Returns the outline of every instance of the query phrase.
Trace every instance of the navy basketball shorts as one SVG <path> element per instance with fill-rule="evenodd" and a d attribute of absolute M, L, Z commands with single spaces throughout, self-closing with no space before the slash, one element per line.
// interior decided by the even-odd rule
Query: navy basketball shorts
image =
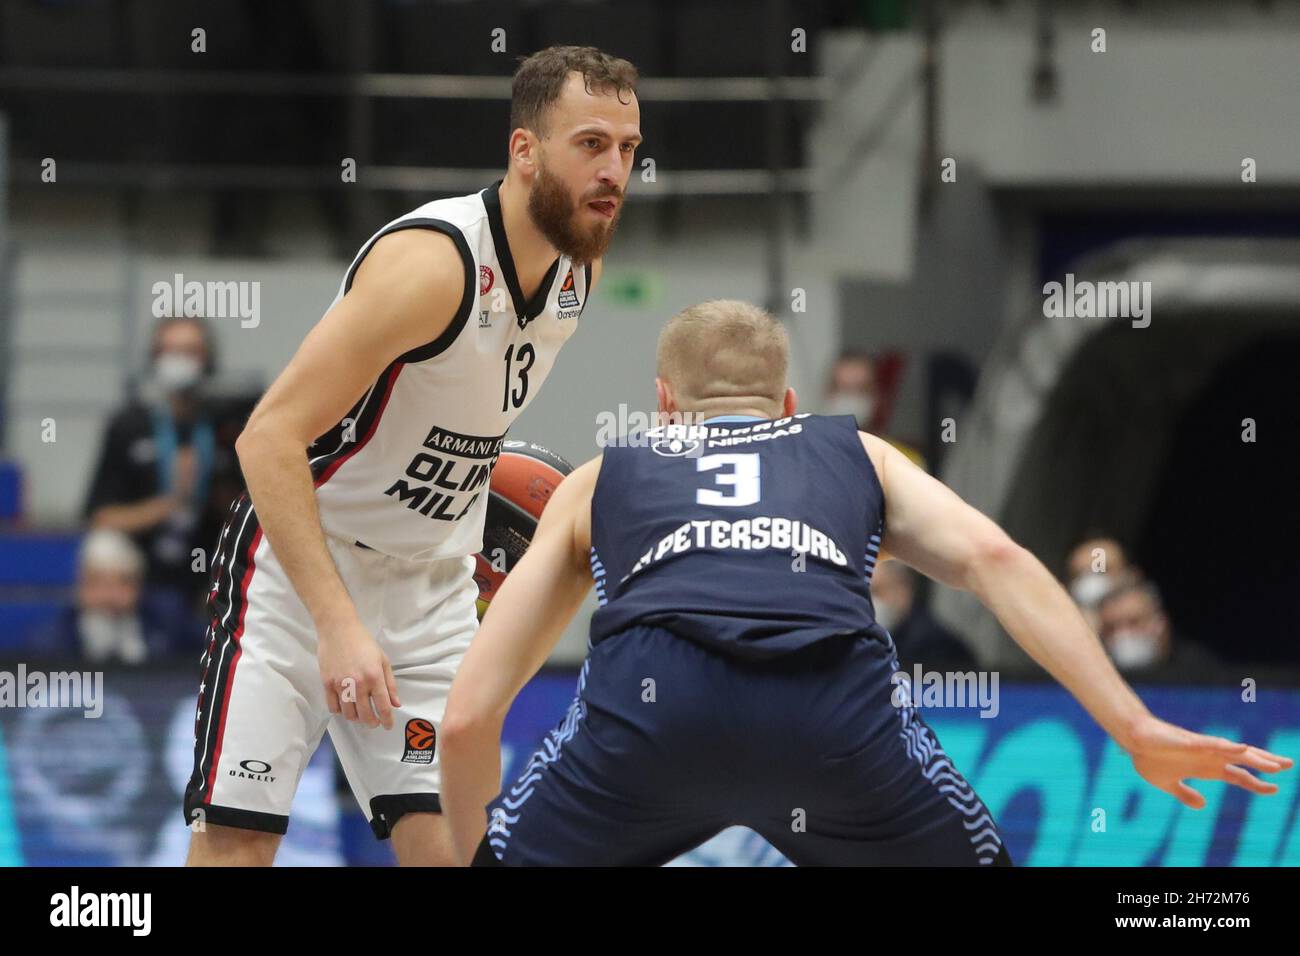
<path fill-rule="evenodd" d="M 514 782 L 487 806 L 487 832 L 475 862 L 487 865 L 662 865 L 734 824 L 753 829 L 796 865 L 1011 865 L 994 819 L 914 708 L 894 706 L 890 676 L 898 667 L 894 648 L 867 636 L 832 639 L 770 662 L 741 661 L 657 628 L 640 626 L 604 640 L 588 653 L 573 705 Z"/>

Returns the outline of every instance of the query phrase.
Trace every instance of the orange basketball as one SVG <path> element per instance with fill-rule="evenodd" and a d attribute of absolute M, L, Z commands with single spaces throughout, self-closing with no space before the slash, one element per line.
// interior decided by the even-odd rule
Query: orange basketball
<path fill-rule="evenodd" d="M 435 728 L 430 721 L 422 719 L 412 719 L 407 722 L 406 737 L 408 747 L 415 750 L 427 750 L 433 747 L 436 736 Z"/>
<path fill-rule="evenodd" d="M 482 550 L 477 556 L 476 581 L 479 587 L 478 611 L 481 619 L 495 593 L 529 545 L 544 508 L 558 483 L 574 469 L 564 458 L 535 443 L 519 440 L 506 440 L 492 472 Z"/>

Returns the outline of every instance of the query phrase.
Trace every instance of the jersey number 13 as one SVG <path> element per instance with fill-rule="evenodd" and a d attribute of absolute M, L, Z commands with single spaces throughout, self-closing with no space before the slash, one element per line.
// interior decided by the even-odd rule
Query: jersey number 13
<path fill-rule="evenodd" d="M 510 407 L 519 408 L 525 400 L 528 390 L 528 372 L 534 363 L 536 355 L 532 344 L 526 342 L 519 346 L 517 353 L 513 344 L 507 348 L 504 358 L 506 368 L 502 412 L 508 411 Z M 517 388 L 514 381 L 517 376 L 518 382 Z"/>

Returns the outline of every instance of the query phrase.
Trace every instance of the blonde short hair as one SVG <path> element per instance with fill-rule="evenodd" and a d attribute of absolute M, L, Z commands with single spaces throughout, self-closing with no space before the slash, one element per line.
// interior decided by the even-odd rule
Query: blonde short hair
<path fill-rule="evenodd" d="M 785 326 L 765 309 L 744 301 L 721 299 L 696 304 L 671 317 L 661 332 L 657 349 L 657 375 L 670 384 L 679 407 L 687 411 L 749 406 L 759 402 L 770 402 L 779 416 L 785 391 L 789 357 L 789 338 Z"/>

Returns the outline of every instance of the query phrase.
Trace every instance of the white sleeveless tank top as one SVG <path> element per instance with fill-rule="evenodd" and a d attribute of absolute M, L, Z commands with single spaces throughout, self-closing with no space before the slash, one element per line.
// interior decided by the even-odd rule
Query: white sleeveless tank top
<path fill-rule="evenodd" d="M 346 294 L 364 257 L 379 238 L 401 229 L 422 228 L 448 234 L 459 248 L 465 272 L 465 293 L 452 324 L 434 340 L 395 359 L 343 419 L 308 448 L 323 530 L 398 558 L 421 561 L 465 556 L 481 549 L 490 475 L 510 426 L 537 393 L 584 308 L 591 277 L 590 265 L 576 265 L 563 255 L 555 261 L 531 302 L 523 301 L 502 218 L 497 182 L 475 194 L 430 202 L 389 223 L 363 246 L 345 275 L 336 302 Z"/>

